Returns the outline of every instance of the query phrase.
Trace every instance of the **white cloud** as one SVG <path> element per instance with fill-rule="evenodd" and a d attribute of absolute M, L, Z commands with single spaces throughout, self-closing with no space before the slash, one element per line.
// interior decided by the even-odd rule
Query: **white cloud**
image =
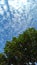
<path fill-rule="evenodd" d="M 4 4 L 4 0 L 0 0 L 0 4 Z"/>
<path fill-rule="evenodd" d="M 15 0 L 11 1 L 13 0 L 8 0 L 9 4 L 10 5 L 16 9 L 21 8 L 22 8 L 23 3 L 25 6 L 27 4 L 27 0 Z"/>
<path fill-rule="evenodd" d="M 3 11 L 1 7 L 0 8 L 0 14 L 3 14 Z"/>

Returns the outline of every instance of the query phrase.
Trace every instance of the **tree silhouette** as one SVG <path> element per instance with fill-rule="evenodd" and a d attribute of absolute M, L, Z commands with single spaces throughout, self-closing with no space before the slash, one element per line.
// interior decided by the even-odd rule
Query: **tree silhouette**
<path fill-rule="evenodd" d="M 5 46 L 4 51 L 8 59 L 8 64 L 12 65 L 10 64 L 17 65 L 27 65 L 28 64 L 29 65 L 29 61 L 30 63 L 31 61 L 32 65 L 35 65 L 35 62 L 37 62 L 37 30 L 35 30 L 34 28 L 30 28 L 24 32 L 22 33 L 24 34 L 21 34 L 17 37 L 19 38 L 13 37 L 13 40 L 11 42 L 9 41 L 8 40 Z"/>

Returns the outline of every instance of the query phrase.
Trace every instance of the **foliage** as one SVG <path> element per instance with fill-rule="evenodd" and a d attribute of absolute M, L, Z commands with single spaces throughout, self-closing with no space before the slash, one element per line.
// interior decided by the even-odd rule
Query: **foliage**
<path fill-rule="evenodd" d="M 0 53 L 0 65 L 7 65 L 7 59 L 4 54 Z"/>
<path fill-rule="evenodd" d="M 28 63 L 28 65 L 29 65 L 29 62 L 31 62 L 32 63 L 32 65 L 34 65 L 34 62 L 37 62 L 37 30 L 35 30 L 34 28 L 30 28 L 22 33 L 22 34 L 19 35 L 18 37 L 13 37 L 12 41 L 7 41 L 6 45 L 5 44 L 4 53 L 6 54 L 6 57 L 7 57 L 7 62 L 8 64 L 7 65 L 11 65 L 12 63 L 13 65 L 27 65 L 26 63 Z M 3 57 L 1 59 L 3 59 Z M 0 62 L 2 62 L 0 61 Z M 1 56 L 0 57 L 1 57 Z M 6 64 L 5 65 L 6 65 Z"/>

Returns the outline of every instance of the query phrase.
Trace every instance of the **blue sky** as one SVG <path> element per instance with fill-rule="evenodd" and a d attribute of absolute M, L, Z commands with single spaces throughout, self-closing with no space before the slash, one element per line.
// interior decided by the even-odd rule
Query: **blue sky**
<path fill-rule="evenodd" d="M 37 0 L 8 0 L 8 3 L 7 0 L 0 0 L 0 52 L 3 52 L 3 49 L 7 40 L 12 40 L 12 39 L 13 36 L 17 36 L 25 30 L 30 27 L 33 27 L 37 29 Z"/>

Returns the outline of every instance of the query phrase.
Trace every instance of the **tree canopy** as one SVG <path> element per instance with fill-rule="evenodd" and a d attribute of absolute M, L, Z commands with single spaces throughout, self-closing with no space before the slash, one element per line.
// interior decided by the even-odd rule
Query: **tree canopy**
<path fill-rule="evenodd" d="M 29 63 L 31 62 L 32 63 L 32 65 L 35 65 L 35 62 L 37 62 L 37 30 L 35 30 L 34 28 L 30 28 L 23 32 L 22 34 L 19 34 L 19 36 L 18 37 L 13 37 L 12 41 L 7 41 L 4 49 L 4 53 L 6 55 L 7 58 L 7 64 L 4 65 L 10 65 L 13 64 L 13 65 L 30 65 Z M 4 58 L 0 56 L 1 59 L 4 59 Z M 3 61 L 0 61 L 0 62 L 3 62 Z M 0 64 L 3 65 L 3 64 Z M 6 59 L 6 58 L 5 58 Z"/>

